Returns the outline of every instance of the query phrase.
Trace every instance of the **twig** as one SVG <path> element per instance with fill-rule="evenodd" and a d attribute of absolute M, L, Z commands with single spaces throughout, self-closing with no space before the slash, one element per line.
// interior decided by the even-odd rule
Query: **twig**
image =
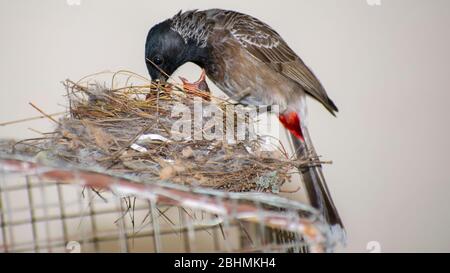
<path fill-rule="evenodd" d="M 61 123 L 56 120 L 51 116 L 47 114 L 42 110 L 35 105 L 31 102 L 29 102 L 29 106 L 30 105 L 38 111 L 47 118 L 59 125 L 61 125 Z"/>
<path fill-rule="evenodd" d="M 2 123 L 0 123 L 0 126 L 5 126 L 20 123 L 29 121 L 36 120 L 44 118 L 48 118 L 51 117 L 65 114 L 67 112 L 59 112 L 55 113 L 44 115 L 27 118 L 11 121 L 6 122 Z"/>

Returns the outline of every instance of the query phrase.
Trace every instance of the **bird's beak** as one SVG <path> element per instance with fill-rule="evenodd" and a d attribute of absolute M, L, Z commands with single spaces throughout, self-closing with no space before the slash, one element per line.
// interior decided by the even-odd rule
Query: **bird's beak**
<path fill-rule="evenodd" d="M 164 77 L 159 77 L 156 81 L 163 85 L 165 85 L 167 82 L 166 78 Z"/>
<path fill-rule="evenodd" d="M 156 66 L 150 59 L 146 58 L 146 64 L 152 81 L 163 83 L 166 83 L 168 78 L 167 74 L 163 73 L 160 67 Z"/>
<path fill-rule="evenodd" d="M 161 84 L 165 84 L 167 81 L 167 76 L 159 72 L 154 71 L 156 72 L 152 73 L 151 72 L 151 77 L 152 81 L 153 81 L 157 82 Z"/>

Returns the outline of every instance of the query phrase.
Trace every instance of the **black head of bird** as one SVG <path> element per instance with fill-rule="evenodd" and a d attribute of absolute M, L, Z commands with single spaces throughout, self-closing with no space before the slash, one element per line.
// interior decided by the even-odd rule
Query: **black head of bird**
<path fill-rule="evenodd" d="M 145 55 L 147 68 L 152 80 L 159 80 L 164 81 L 179 67 L 187 62 L 192 62 L 202 66 L 202 62 L 207 59 L 207 46 L 200 46 L 195 39 L 183 38 L 179 33 L 172 29 L 173 21 L 169 19 L 158 24 L 151 28 L 147 36 L 145 48 Z"/>

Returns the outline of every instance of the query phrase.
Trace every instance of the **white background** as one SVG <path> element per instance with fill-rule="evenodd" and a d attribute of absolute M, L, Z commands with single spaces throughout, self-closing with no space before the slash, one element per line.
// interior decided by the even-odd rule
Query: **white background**
<path fill-rule="evenodd" d="M 340 211 L 348 232 L 348 246 L 339 250 L 365 252 L 368 241 L 379 241 L 382 251 L 450 251 L 450 208 L 449 147 L 450 132 L 448 104 L 450 100 L 449 88 L 450 38 L 450 2 L 445 0 L 381 0 L 380 6 L 369 6 L 365 0 L 221 1 L 81 0 L 81 5 L 68 5 L 66 0 L 0 0 L 0 122 L 35 116 L 37 112 L 27 104 L 31 101 L 49 113 L 63 110 L 64 101 L 61 81 L 67 78 L 77 79 L 88 74 L 104 70 L 126 69 L 147 75 L 144 59 L 144 45 L 147 32 L 152 25 L 175 14 L 179 9 L 206 8 L 218 7 L 236 10 L 254 15 L 275 28 L 315 72 L 340 110 L 338 117 L 334 118 L 318 103 L 309 100 L 311 133 L 319 152 L 326 159 L 332 159 L 335 164 L 325 167 L 325 173 L 336 204 Z M 51 125 L 47 120 L 0 127 L 0 137 L 20 138 L 37 136 L 29 127 L 43 131 L 51 131 Z M 199 70 L 193 65 L 186 65 L 178 73 L 192 80 L 198 78 Z"/>

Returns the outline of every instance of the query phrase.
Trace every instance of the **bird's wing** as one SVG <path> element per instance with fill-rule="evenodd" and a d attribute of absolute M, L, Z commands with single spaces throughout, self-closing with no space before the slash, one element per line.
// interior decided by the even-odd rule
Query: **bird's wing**
<path fill-rule="evenodd" d="M 232 35 L 249 53 L 262 62 L 266 64 L 279 73 L 297 82 L 306 92 L 319 101 L 334 115 L 334 112 L 338 110 L 334 103 L 330 100 L 325 90 L 319 81 L 312 72 L 287 44 L 276 31 L 266 24 L 255 18 L 248 15 L 237 13 L 230 13 L 226 26 Z"/>

